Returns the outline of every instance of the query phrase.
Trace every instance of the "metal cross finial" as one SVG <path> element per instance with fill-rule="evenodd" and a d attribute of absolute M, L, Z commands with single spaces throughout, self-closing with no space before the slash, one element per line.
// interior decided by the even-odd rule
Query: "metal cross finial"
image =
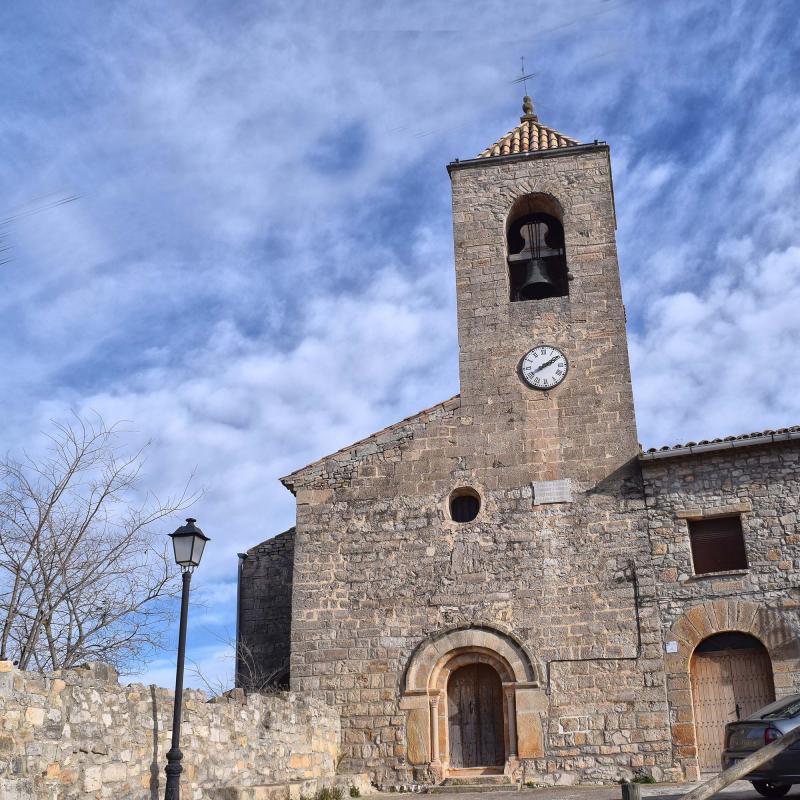
<path fill-rule="evenodd" d="M 535 77 L 535 73 L 525 73 L 524 56 L 521 57 L 521 76 L 511 82 L 515 84 L 523 83 L 525 94 L 523 100 L 523 116 L 520 120 L 524 121 L 528 120 L 539 121 L 534 113 L 532 100 L 528 94 L 527 85 L 527 80 Z"/>
<path fill-rule="evenodd" d="M 527 80 L 535 77 L 535 73 L 526 73 L 524 65 L 524 56 L 520 57 L 521 63 L 521 76 L 513 81 L 511 82 L 515 84 L 522 83 L 524 88 L 525 93 L 526 97 L 528 95 L 527 84 Z"/>

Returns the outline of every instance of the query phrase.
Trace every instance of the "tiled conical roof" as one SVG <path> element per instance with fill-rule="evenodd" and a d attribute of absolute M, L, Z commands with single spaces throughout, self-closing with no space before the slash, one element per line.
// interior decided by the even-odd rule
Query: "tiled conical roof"
<path fill-rule="evenodd" d="M 533 104 L 530 96 L 525 96 L 523 102 L 523 114 L 519 125 L 496 142 L 478 154 L 477 158 L 486 158 L 555 149 L 568 147 L 580 144 L 577 140 L 571 138 L 553 129 L 539 123 L 538 116 L 533 113 Z"/>

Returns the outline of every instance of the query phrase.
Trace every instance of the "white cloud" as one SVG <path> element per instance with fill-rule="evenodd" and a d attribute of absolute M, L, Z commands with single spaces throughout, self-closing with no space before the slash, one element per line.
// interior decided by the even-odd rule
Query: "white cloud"
<path fill-rule="evenodd" d="M 9 210 L 55 190 L 81 199 L 4 225 L 13 261 L 0 268 L 0 306 L 7 336 L 0 337 L 5 445 L 17 450 L 53 416 L 93 407 L 112 420 L 131 419 L 139 439 L 152 441 L 144 478 L 162 494 L 182 484 L 193 468 L 207 493 L 192 511 L 212 538 L 208 558 L 196 575 L 197 587 L 213 599 L 193 616 L 197 649 L 233 626 L 236 553 L 293 523 L 293 502 L 277 477 L 458 391 L 449 189 L 444 162 L 473 155 L 515 124 L 521 91 L 510 83 L 522 53 L 538 76 L 531 86 L 541 120 L 581 139 L 607 138 L 612 144 L 620 247 L 641 438 L 648 446 L 797 422 L 796 368 L 798 257 L 800 102 L 790 58 L 798 21 L 745 3 L 648 4 L 579 2 L 537 8 L 529 25 L 520 25 L 519 10 L 498 2 L 376 4 L 349 0 L 335 8 L 318 3 L 238 5 L 217 16 L 190 3 L 126 6 L 101 19 L 88 4 L 79 29 L 65 17 L 20 14 L 19 30 L 7 26 L 7 94 L 0 134 L 11 155 L 0 166 Z"/>
<path fill-rule="evenodd" d="M 267 339 L 247 337 L 230 321 L 218 324 L 187 358 L 184 367 L 169 370 L 159 367 L 116 382 L 108 390 L 70 400 L 83 414 L 93 409 L 108 419 L 135 419 L 142 436 L 150 441 L 147 472 L 150 483 L 175 491 L 191 470 L 197 468 L 196 484 L 207 492 L 194 511 L 213 541 L 208 550 L 216 556 L 199 572 L 206 580 L 233 572 L 236 553 L 292 524 L 292 498 L 275 478 L 413 412 L 421 396 L 434 403 L 456 391 L 453 301 L 442 288 L 429 287 L 430 276 L 410 280 L 394 269 L 383 269 L 361 292 L 311 300 L 294 321 L 295 335 L 290 347 L 278 348 Z M 41 408 L 41 418 L 64 415 L 66 408 L 50 400 Z M 427 240 L 422 252 L 431 253 Z"/>
<path fill-rule="evenodd" d="M 800 374 L 797 369 L 797 343 L 800 338 L 800 247 L 730 262 L 727 273 L 698 292 L 679 292 L 667 295 L 650 305 L 643 334 L 631 338 L 631 353 L 636 384 L 637 412 L 647 418 L 648 446 L 676 442 L 676 431 L 685 439 L 703 439 L 797 423 L 800 413 Z M 741 253 L 753 253 L 752 242 L 737 240 L 722 248 Z"/>

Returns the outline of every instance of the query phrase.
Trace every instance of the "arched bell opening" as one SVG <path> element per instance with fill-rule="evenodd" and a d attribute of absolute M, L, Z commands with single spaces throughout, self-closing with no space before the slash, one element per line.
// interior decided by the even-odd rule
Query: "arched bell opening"
<path fill-rule="evenodd" d="M 691 657 L 690 672 L 697 747 L 697 758 L 701 773 L 718 769 L 720 754 L 724 748 L 724 730 L 727 723 L 742 719 L 775 700 L 773 668 L 771 658 L 764 644 L 753 635 L 736 631 L 728 631 L 709 636 L 698 644 Z"/>
<path fill-rule="evenodd" d="M 570 275 L 567 269 L 564 232 L 560 207 L 553 198 L 542 194 L 532 194 L 518 199 L 512 208 L 508 218 L 507 231 L 507 254 L 509 277 L 510 298 L 512 302 L 544 299 L 554 297 L 568 296 Z"/>

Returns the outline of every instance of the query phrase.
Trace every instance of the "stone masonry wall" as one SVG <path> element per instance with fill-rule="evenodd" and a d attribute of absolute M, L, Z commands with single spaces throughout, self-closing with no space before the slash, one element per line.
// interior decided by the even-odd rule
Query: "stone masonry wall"
<path fill-rule="evenodd" d="M 798 517 L 798 502 L 800 498 L 800 445 L 791 442 L 738 448 L 700 455 L 642 462 L 646 492 L 652 556 L 665 635 L 678 618 L 698 602 L 733 597 L 740 599 L 750 598 L 777 610 L 786 608 L 800 633 L 800 621 L 795 610 L 800 600 L 800 521 Z M 748 569 L 728 573 L 694 574 L 687 520 L 716 515 L 741 514 Z M 793 685 L 800 688 L 799 674 L 792 677 Z"/>
<path fill-rule="evenodd" d="M 800 495 L 800 447 L 796 442 L 734 448 L 705 454 L 685 455 L 642 462 L 649 521 L 652 561 L 655 572 L 656 595 L 643 598 L 646 604 L 658 604 L 663 627 L 662 635 L 669 652 L 665 660 L 667 688 L 675 758 L 690 779 L 698 774 L 691 680 L 691 659 L 694 648 L 710 635 L 727 631 L 740 631 L 757 637 L 768 650 L 772 664 L 776 696 L 800 692 L 800 525 L 797 512 Z M 727 514 L 741 515 L 748 569 L 697 575 L 693 571 L 688 520 Z"/>
<path fill-rule="evenodd" d="M 608 147 L 599 144 L 575 153 L 542 154 L 538 157 L 461 167 L 451 170 L 462 408 L 486 434 L 489 453 L 507 437 L 515 437 L 532 480 L 568 478 L 592 485 L 637 456 L 638 447 L 615 235 L 616 226 Z M 505 231 L 513 212 L 525 199 L 559 206 L 564 230 L 567 266 L 574 280 L 569 281 L 569 296 L 511 303 Z M 516 368 L 526 352 L 537 344 L 555 345 L 565 353 L 570 369 L 563 383 L 549 392 L 532 390 L 521 382 Z"/>
<path fill-rule="evenodd" d="M 237 685 L 262 685 L 265 681 L 272 685 L 288 686 L 289 676 L 291 612 L 295 530 L 292 528 L 250 549 L 242 566 L 240 589 L 240 619 L 239 623 L 240 659 L 237 674 Z"/>
<path fill-rule="evenodd" d="M 573 504 L 536 507 L 523 469 L 468 468 L 480 449 L 468 438 L 473 426 L 451 405 L 435 411 L 431 420 L 408 425 L 414 432 L 392 431 L 393 444 L 366 458 L 330 462 L 330 471 L 299 492 L 293 630 L 292 681 L 296 691 L 320 690 L 342 713 L 344 762 L 350 770 L 370 772 L 381 784 L 427 780 L 407 762 L 406 719 L 399 702 L 403 673 L 416 647 L 446 627 L 483 624 L 512 631 L 548 670 L 552 680 L 543 722 L 546 733 L 545 756 L 526 766 L 526 779 L 569 784 L 581 780 L 615 780 L 641 770 L 660 778 L 673 775 L 658 610 L 652 605 L 641 613 L 643 651 L 638 659 L 636 617 L 628 565 L 635 562 L 644 591 L 653 593 L 653 575 L 649 568 L 643 498 L 635 466 L 604 484 L 576 491 Z M 446 509 L 449 492 L 463 481 L 479 489 L 485 507 L 474 523 L 460 524 L 449 520 Z"/>
<path fill-rule="evenodd" d="M 18 671 L 8 662 L 0 662 L 0 796 L 5 800 L 67 800 L 73 798 L 114 798 L 118 800 L 154 800 L 163 796 L 165 755 L 170 746 L 173 694 L 170 690 L 137 684 L 121 686 L 113 669 L 104 665 L 43 675 Z M 332 781 L 341 740 L 338 714 L 318 699 L 289 693 L 246 696 L 240 690 L 209 702 L 201 691 L 186 691 L 181 742 L 183 758 L 182 794 L 188 800 L 215 797 L 213 790 L 228 786 L 250 786 L 293 781 Z"/>
<path fill-rule="evenodd" d="M 344 763 L 389 783 L 431 779 L 408 762 L 407 717 L 400 703 L 403 674 L 416 647 L 447 627 L 484 625 L 511 632 L 550 677 L 540 714 L 544 732 L 543 755 L 524 766 L 527 779 L 555 783 L 617 779 L 641 770 L 660 778 L 674 774 L 665 690 L 659 609 L 652 604 L 640 612 L 642 651 L 639 647 L 631 563 L 645 594 L 654 590 L 627 355 L 624 316 L 616 257 L 611 180 L 606 147 L 591 147 L 553 157 L 524 158 L 455 169 L 452 173 L 462 395 L 289 476 L 298 501 L 292 639 L 292 687 L 298 690 L 320 690 L 342 713 Z M 563 211 L 568 266 L 573 275 L 569 297 L 510 303 L 504 229 L 509 212 L 519 197 L 538 192 L 555 199 Z M 550 392 L 538 392 L 522 385 L 516 367 L 527 350 L 540 342 L 560 346 L 571 363 L 566 381 Z M 449 517 L 448 496 L 465 485 L 480 495 L 483 508 L 474 522 L 459 524 Z M 533 498 L 531 481 L 571 480 L 572 501 L 541 506 Z"/>

